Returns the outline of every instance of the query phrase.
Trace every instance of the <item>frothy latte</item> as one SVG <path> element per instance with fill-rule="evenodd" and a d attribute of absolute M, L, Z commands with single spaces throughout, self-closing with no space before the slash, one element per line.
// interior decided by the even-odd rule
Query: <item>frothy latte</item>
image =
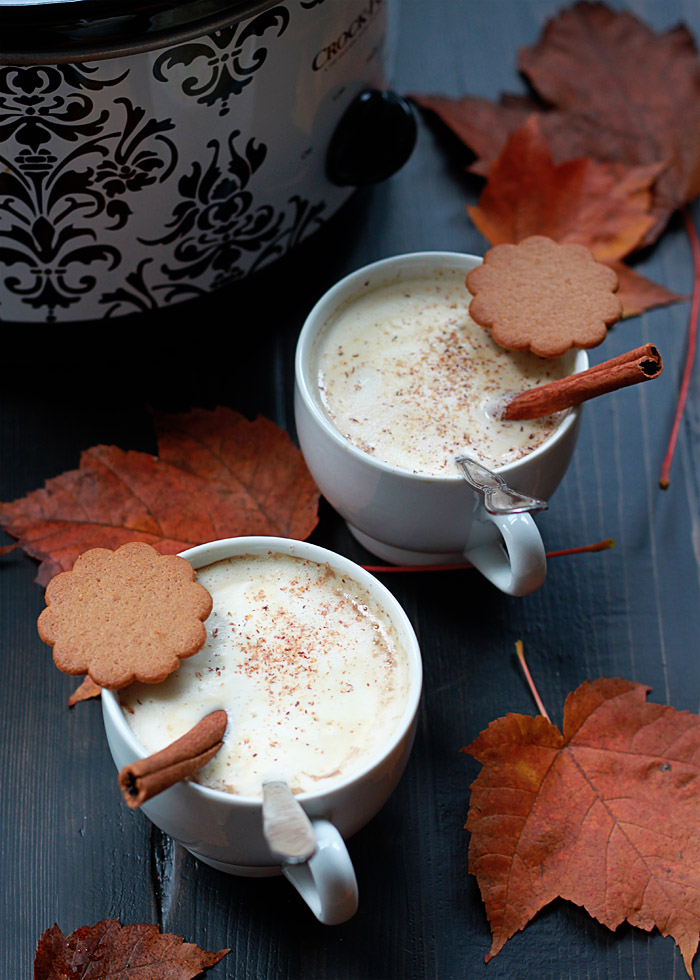
<path fill-rule="evenodd" d="M 389 464 L 421 474 L 436 476 L 455 475 L 454 457 L 468 454 L 491 469 L 517 460 L 542 444 L 558 427 L 560 416 L 512 423 L 494 419 L 493 405 L 506 394 L 515 393 L 572 373 L 574 355 L 546 361 L 534 355 L 504 350 L 494 342 L 489 332 L 473 322 L 469 314 L 470 295 L 465 287 L 463 270 L 439 269 L 424 277 L 397 280 L 371 287 L 344 303 L 328 321 L 315 342 L 314 367 L 322 406 L 337 430 L 355 447 Z"/>
<path fill-rule="evenodd" d="M 262 556 L 244 555 L 228 558 L 197 570 L 197 580 L 211 592 L 214 607 L 207 623 L 208 642 L 200 652 L 183 662 L 175 673 L 159 685 L 134 684 L 120 693 L 121 707 L 130 726 L 149 754 L 166 746 L 215 709 L 225 707 L 230 718 L 223 746 L 213 760 L 198 772 L 196 780 L 206 786 L 244 796 L 260 797 L 264 778 L 284 778 L 296 793 L 323 789 L 363 768 L 397 733 L 408 703 L 410 680 L 408 658 L 389 616 L 363 586 L 325 564 L 277 553 Z"/>

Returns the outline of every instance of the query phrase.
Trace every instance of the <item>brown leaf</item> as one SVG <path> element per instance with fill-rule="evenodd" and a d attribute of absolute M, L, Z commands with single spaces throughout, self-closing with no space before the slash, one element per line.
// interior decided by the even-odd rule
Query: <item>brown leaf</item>
<path fill-rule="evenodd" d="M 616 12 L 601 3 L 582 2 L 560 12 L 548 24 L 537 44 L 520 52 L 519 65 L 542 101 L 503 94 L 498 103 L 475 97 L 411 96 L 419 105 L 434 112 L 478 157 L 469 170 L 486 177 L 511 135 L 522 126 L 528 116 L 536 114 L 555 164 L 586 157 L 629 167 L 656 165 L 664 167 L 654 186 L 650 211 L 654 220 L 642 243 L 648 246 L 659 237 L 671 213 L 700 194 L 700 62 L 693 37 L 684 25 L 659 35 L 627 11 Z"/>
<path fill-rule="evenodd" d="M 536 104 L 529 99 L 503 94 L 498 104 L 484 98 L 466 96 L 459 98 L 437 95 L 424 95 L 412 94 L 411 98 L 423 109 L 435 113 L 440 119 L 477 157 L 473 164 L 468 168 L 470 172 L 486 177 L 493 162 L 498 158 L 510 136 L 524 124 L 531 115 L 538 112 Z"/>
<path fill-rule="evenodd" d="M 71 707 L 78 703 L 101 695 L 102 688 L 97 684 L 87 675 L 78 687 L 68 699 L 68 706 Z"/>
<path fill-rule="evenodd" d="M 700 63 L 693 37 L 684 25 L 659 35 L 627 11 L 613 11 L 602 3 L 580 2 L 560 12 L 547 25 L 537 45 L 520 52 L 519 66 L 542 99 L 568 115 L 567 130 L 574 134 L 580 148 L 585 143 L 587 154 L 601 161 L 616 161 L 631 165 L 642 165 L 664 161 L 668 164 L 656 185 L 654 208 L 662 225 L 669 214 L 700 194 Z M 658 236 L 658 229 L 648 241 Z"/>
<path fill-rule="evenodd" d="M 469 172 L 487 178 L 492 165 L 502 152 L 508 139 L 532 116 L 536 117 L 556 164 L 569 160 L 596 156 L 591 151 L 591 146 L 598 146 L 599 139 L 594 120 L 588 120 L 586 115 L 556 110 L 540 100 L 502 92 L 498 101 L 494 102 L 482 97 L 465 96 L 455 97 L 413 94 L 411 98 L 424 109 L 433 112 L 477 157 L 468 168 Z M 600 160 L 608 161 L 604 151 Z"/>
<path fill-rule="evenodd" d="M 269 420 L 260 415 L 253 423 L 227 408 L 219 407 L 212 412 L 196 409 L 186 415 L 169 415 L 154 413 L 161 460 L 193 475 L 207 480 L 214 486 L 227 488 L 223 493 L 237 496 L 237 520 L 242 529 L 237 534 L 278 534 L 293 537 L 307 537 L 316 525 L 319 492 L 312 480 L 301 454 L 293 445 L 287 433 Z"/>
<path fill-rule="evenodd" d="M 14 502 L 0 504 L 0 522 L 28 554 L 42 561 L 36 581 L 45 585 L 57 572 L 70 569 L 80 553 L 95 546 L 115 549 L 128 541 L 146 541 L 163 554 L 172 554 L 204 542 L 230 536 L 267 533 L 305 539 L 317 524 L 318 492 L 298 451 L 284 431 L 262 417 L 250 422 L 229 408 L 220 407 L 213 411 L 198 409 L 180 416 L 155 415 L 161 443 L 161 457 L 99 445 L 83 452 L 79 468 L 47 481 L 44 487 Z"/>
<path fill-rule="evenodd" d="M 622 262 L 612 262 L 608 264 L 617 272 L 619 281 L 618 295 L 623 304 L 623 317 L 629 317 L 637 315 L 651 308 L 666 305 L 684 300 L 689 297 L 673 293 L 664 287 L 640 275 Z"/>
<path fill-rule="evenodd" d="M 501 154 L 491 168 L 487 182 L 477 206 L 468 209 L 472 221 L 492 244 L 516 243 L 532 235 L 545 235 L 560 243 L 582 244 L 589 248 L 599 261 L 609 262 L 624 257 L 637 248 L 654 222 L 648 212 L 651 199 L 651 186 L 662 168 L 657 165 L 629 169 L 616 165 L 602 164 L 586 158 L 555 164 L 537 118 L 533 115 L 508 140 Z"/>
<path fill-rule="evenodd" d="M 534 100 L 504 93 L 497 102 L 475 97 L 412 96 L 413 100 L 426 109 L 433 111 L 476 156 L 475 161 L 467 168 L 470 173 L 488 178 L 494 164 L 502 153 L 509 139 L 532 117 L 536 118 L 541 133 L 550 151 L 553 163 L 557 165 L 573 160 L 589 159 L 635 169 L 637 155 L 630 150 L 630 160 L 609 158 L 594 120 L 582 114 L 551 109 Z M 643 241 L 643 245 L 649 245 L 660 235 L 673 209 L 661 201 L 656 194 L 654 185 L 650 199 L 649 212 L 653 219 Z M 661 174 L 669 165 L 665 158 L 646 165 L 656 167 Z"/>
<path fill-rule="evenodd" d="M 121 926 L 117 919 L 101 921 L 94 926 L 78 928 L 66 938 L 56 924 L 46 931 L 38 943 L 34 963 L 34 980 L 102 980 L 180 980 L 191 980 L 221 960 L 230 950 L 224 949 L 212 954 L 172 934 L 160 933 L 157 926 L 145 924 Z"/>
<path fill-rule="evenodd" d="M 690 977 L 700 932 L 700 716 L 645 702 L 648 688 L 621 679 L 602 679 L 585 683 L 565 700 L 563 734 L 545 718 L 510 714 L 490 724 L 465 751 L 484 766 L 472 787 L 467 829 L 471 830 L 469 869 L 477 878 L 494 939 L 487 961 L 543 907 L 559 896 L 583 907 L 611 930 L 623 922 L 674 937 Z"/>
<path fill-rule="evenodd" d="M 473 222 L 492 244 L 517 243 L 534 234 L 543 234 L 561 243 L 583 244 L 617 272 L 620 284 L 618 293 L 623 305 L 623 317 L 631 316 L 653 307 L 679 301 L 684 298 L 644 278 L 619 261 L 638 247 L 655 221 L 648 211 L 651 199 L 650 188 L 661 169 L 656 165 L 628 169 L 616 164 L 600 164 L 588 158 L 555 164 L 538 118 L 532 115 L 508 140 L 499 158 L 494 162 L 478 205 L 467 209 Z"/>

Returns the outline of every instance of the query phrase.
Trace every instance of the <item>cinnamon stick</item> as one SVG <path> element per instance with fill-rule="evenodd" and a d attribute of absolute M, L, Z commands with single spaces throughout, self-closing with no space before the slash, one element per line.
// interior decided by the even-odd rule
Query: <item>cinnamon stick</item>
<path fill-rule="evenodd" d="M 658 350 L 653 344 L 647 344 L 581 372 L 523 392 L 510 398 L 503 408 L 500 417 L 507 420 L 519 420 L 543 417 L 564 409 L 576 406 L 587 400 L 618 389 L 658 377 L 663 369 L 662 360 Z"/>
<path fill-rule="evenodd" d="M 605 370 L 616 365 L 633 361 L 638 361 L 644 358 L 661 363 L 661 356 L 656 346 L 650 343 L 648 343 L 597 365 L 593 365 L 587 370 L 593 372 L 601 370 Z"/>
<path fill-rule="evenodd" d="M 145 802 L 196 771 L 213 758 L 223 744 L 223 737 L 227 723 L 227 712 L 222 709 L 209 714 L 183 736 L 164 749 L 124 767 L 119 774 L 119 785 L 126 803 L 133 810 Z"/>

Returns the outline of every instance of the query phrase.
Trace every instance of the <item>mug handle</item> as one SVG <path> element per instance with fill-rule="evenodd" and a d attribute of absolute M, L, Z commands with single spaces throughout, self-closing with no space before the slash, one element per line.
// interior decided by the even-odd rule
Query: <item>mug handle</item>
<path fill-rule="evenodd" d="M 484 511 L 483 518 L 493 523 L 499 533 L 495 538 L 466 549 L 464 555 L 482 574 L 504 593 L 515 596 L 525 595 L 538 589 L 544 583 L 546 572 L 546 557 L 542 540 L 535 523 L 529 513 L 520 513 L 504 515 L 494 515 Z"/>
<path fill-rule="evenodd" d="M 358 890 L 356 876 L 345 843 L 336 827 L 329 820 L 315 818 L 312 822 L 317 843 L 316 853 L 307 861 L 301 864 L 282 864 L 283 875 L 292 883 L 319 921 L 327 925 L 336 925 L 349 920 L 358 909 Z"/>

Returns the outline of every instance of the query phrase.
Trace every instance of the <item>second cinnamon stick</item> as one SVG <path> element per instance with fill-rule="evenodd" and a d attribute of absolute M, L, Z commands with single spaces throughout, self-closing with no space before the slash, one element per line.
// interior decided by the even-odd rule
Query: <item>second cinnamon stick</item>
<path fill-rule="evenodd" d="M 227 712 L 222 709 L 208 715 L 183 736 L 162 750 L 122 768 L 119 774 L 119 785 L 126 803 L 131 809 L 135 809 L 151 798 L 183 779 L 191 775 L 213 758 L 223 744 L 223 737 L 227 723 Z"/>
<path fill-rule="evenodd" d="M 520 420 L 543 417 L 576 405 L 603 394 L 658 377 L 663 369 L 662 360 L 658 350 L 653 344 L 647 344 L 581 372 L 529 390 L 510 398 L 503 409 L 500 417 L 507 420 Z"/>

